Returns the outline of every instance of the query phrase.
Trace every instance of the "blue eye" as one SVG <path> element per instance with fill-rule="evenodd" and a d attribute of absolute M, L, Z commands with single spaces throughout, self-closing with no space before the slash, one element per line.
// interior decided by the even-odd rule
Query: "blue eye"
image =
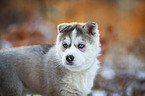
<path fill-rule="evenodd" d="M 67 48 L 67 44 L 63 44 L 63 47 L 66 48 Z"/>
<path fill-rule="evenodd" d="M 79 43 L 78 48 L 84 48 L 86 46 L 82 44 L 80 44 Z"/>

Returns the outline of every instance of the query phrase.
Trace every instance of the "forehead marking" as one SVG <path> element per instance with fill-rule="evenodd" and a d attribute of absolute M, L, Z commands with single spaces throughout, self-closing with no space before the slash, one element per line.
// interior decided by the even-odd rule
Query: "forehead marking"
<path fill-rule="evenodd" d="M 77 35 L 77 32 L 76 27 L 72 32 L 71 37 L 72 41 L 76 41 L 75 40 Z M 74 42 L 72 42 L 72 43 L 73 43 Z"/>
<path fill-rule="evenodd" d="M 68 44 L 70 44 L 71 43 L 70 38 L 69 36 L 66 36 L 63 41 Z"/>

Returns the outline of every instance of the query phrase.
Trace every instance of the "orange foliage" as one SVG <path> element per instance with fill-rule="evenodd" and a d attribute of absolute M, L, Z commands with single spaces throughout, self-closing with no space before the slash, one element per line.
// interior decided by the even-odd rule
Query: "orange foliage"
<path fill-rule="evenodd" d="M 135 1 L 129 1 L 128 5 L 125 5 L 126 1 L 122 1 L 116 0 L 116 2 L 114 2 L 114 0 L 109 1 L 93 0 L 67 0 L 69 1 L 63 0 L 38 0 L 34 1 L 18 0 L 10 0 L 10 2 L 2 1 L 7 5 L 10 7 L 8 9 L 6 6 L 2 6 L 5 7 L 3 9 L 19 10 L 21 14 L 23 18 L 21 23 L 19 23 L 19 26 L 14 26 L 10 28 L 9 33 L 4 36 L 6 40 L 10 41 L 16 46 L 32 44 L 43 44 L 47 42 L 48 38 L 43 35 L 41 31 L 34 27 L 34 25 L 29 21 L 37 20 L 39 16 L 40 17 L 44 19 L 41 20 L 47 22 L 51 21 L 55 24 L 58 24 L 64 22 L 82 22 L 93 21 L 98 23 L 101 36 L 102 50 L 102 52 L 103 56 L 104 56 L 109 49 L 110 48 L 110 44 L 116 43 L 120 43 L 120 48 L 125 47 L 127 48 L 134 45 L 134 43 L 133 43 L 135 39 L 140 38 L 141 34 L 143 34 L 144 30 L 145 23 L 145 1 L 141 0 Z M 51 33 L 55 32 L 54 39 L 56 36 L 56 29 L 51 31 Z M 11 24 L 7 26 L 8 29 L 11 25 Z M 101 57 L 102 61 L 103 57 Z"/>

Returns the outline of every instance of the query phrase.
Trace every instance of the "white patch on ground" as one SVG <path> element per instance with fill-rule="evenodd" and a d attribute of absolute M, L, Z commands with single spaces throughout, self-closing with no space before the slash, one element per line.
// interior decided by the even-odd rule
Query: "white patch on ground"
<path fill-rule="evenodd" d="M 131 86 L 129 86 L 126 90 L 126 92 L 127 96 L 133 96 L 133 91 L 132 93 L 133 90 Z"/>
<path fill-rule="evenodd" d="M 93 90 L 92 92 L 92 96 L 107 96 L 107 92 L 103 90 Z"/>
<path fill-rule="evenodd" d="M 43 96 L 41 95 L 34 95 L 28 94 L 25 96 Z"/>
<path fill-rule="evenodd" d="M 135 55 L 130 54 L 126 56 L 122 56 L 121 61 L 120 59 L 120 63 L 119 63 L 121 68 L 126 68 L 127 71 L 132 74 L 136 74 L 136 72 L 137 72 L 143 68 L 144 68 L 144 64 L 141 59 L 135 56 Z"/>
<path fill-rule="evenodd" d="M 140 80 L 145 80 L 145 71 L 139 71 L 136 75 L 137 79 Z"/>
<path fill-rule="evenodd" d="M 123 96 L 118 93 L 114 93 L 110 95 L 113 96 Z"/>
<path fill-rule="evenodd" d="M 113 79 L 115 77 L 115 73 L 114 70 L 113 70 L 110 68 L 103 68 L 100 73 L 100 74 L 104 79 L 109 80 Z"/>

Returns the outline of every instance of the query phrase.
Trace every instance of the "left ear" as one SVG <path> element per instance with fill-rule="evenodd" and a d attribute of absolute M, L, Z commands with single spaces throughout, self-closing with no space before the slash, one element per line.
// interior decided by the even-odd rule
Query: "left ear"
<path fill-rule="evenodd" d="M 62 23 L 57 26 L 58 30 L 59 33 L 63 33 L 67 31 L 72 25 L 71 25 L 68 23 Z"/>
<path fill-rule="evenodd" d="M 88 22 L 84 25 L 84 29 L 87 30 L 87 31 L 89 35 L 93 35 L 94 36 L 98 31 L 98 27 L 97 23 L 93 22 Z"/>

